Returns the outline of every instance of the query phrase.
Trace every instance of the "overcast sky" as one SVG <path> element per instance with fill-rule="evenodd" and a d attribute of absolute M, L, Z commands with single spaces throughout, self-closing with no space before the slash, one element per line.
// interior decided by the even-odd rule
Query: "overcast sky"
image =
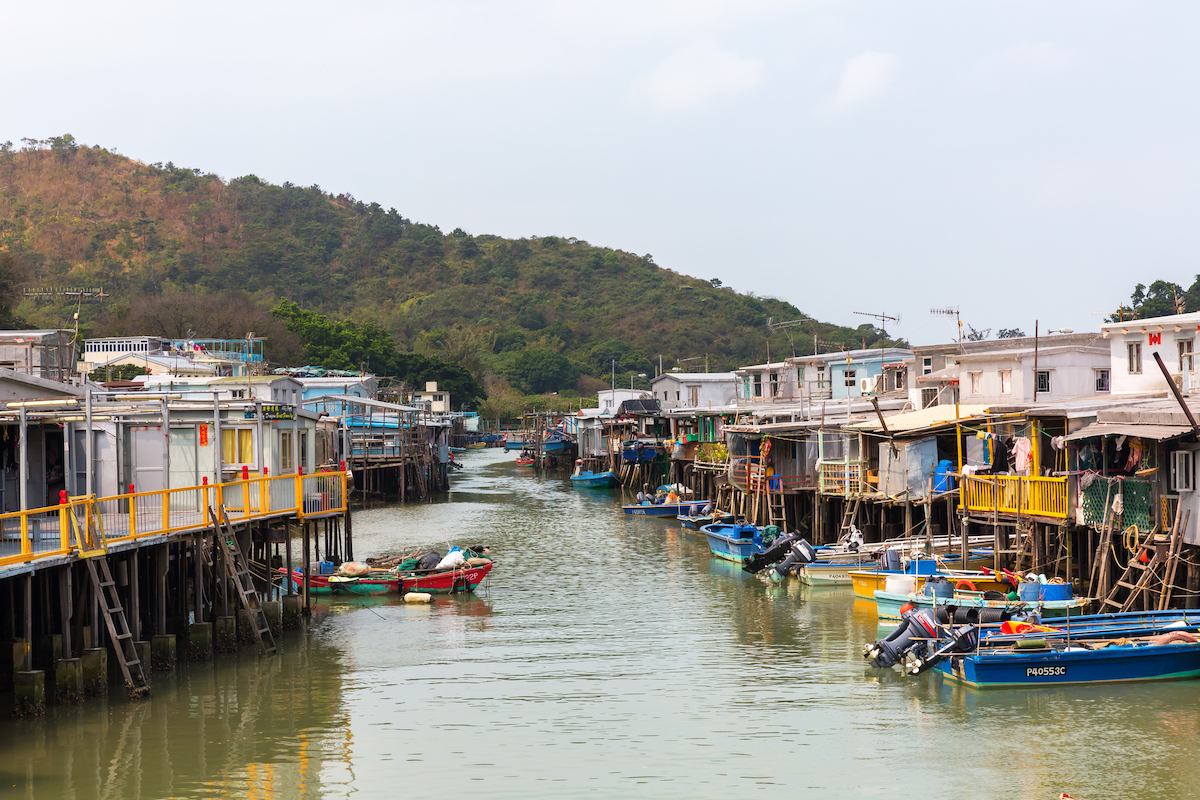
<path fill-rule="evenodd" d="M 70 134 L 146 162 L 170 161 L 230 178 L 245 174 L 354 194 L 426 223 L 512 237 L 555 234 L 652 256 L 665 268 L 791 301 L 809 315 L 853 327 L 866 321 L 856 310 L 903 316 L 889 331 L 922 343 L 953 338 L 953 323 L 929 315 L 931 306 L 960 306 L 965 319 L 978 328 L 1091 328 L 1139 283 L 1168 278 L 1189 287 L 1199 270 L 1200 6 L 1193 2 L 789 2 L 785 0 L 579 0 L 575 2 L 73 2 L 7 7 L 0 140 Z"/>

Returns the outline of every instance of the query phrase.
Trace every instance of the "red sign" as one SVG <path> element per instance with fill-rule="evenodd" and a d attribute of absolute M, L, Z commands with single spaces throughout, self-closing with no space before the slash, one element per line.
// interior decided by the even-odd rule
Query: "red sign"
<path fill-rule="evenodd" d="M 208 442 L 209 436 L 208 431 L 209 429 L 207 424 L 201 424 L 199 427 L 199 446 L 208 446 Z"/>
<path fill-rule="evenodd" d="M 1161 345 L 1161 333 L 1149 333 L 1149 344 L 1152 346 L 1157 345 Z"/>

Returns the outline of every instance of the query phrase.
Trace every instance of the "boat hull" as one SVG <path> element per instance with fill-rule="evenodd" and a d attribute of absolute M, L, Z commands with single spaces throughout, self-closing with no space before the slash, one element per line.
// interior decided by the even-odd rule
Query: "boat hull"
<path fill-rule="evenodd" d="M 684 514 L 677 515 L 678 521 L 686 528 L 693 530 L 698 530 L 705 525 L 710 524 L 714 524 L 731 523 L 735 521 L 735 515 L 731 514 L 712 514 L 705 516 L 692 516 Z"/>
<path fill-rule="evenodd" d="M 798 574 L 799 581 L 809 586 L 840 585 L 847 585 L 851 584 L 850 570 L 858 568 L 859 564 L 825 564 L 819 562 L 802 566 Z"/>
<path fill-rule="evenodd" d="M 677 517 L 688 509 L 694 503 L 681 503 L 654 505 L 623 505 L 625 515 L 636 516 L 665 517 Z"/>
<path fill-rule="evenodd" d="M 586 472 L 579 475 L 571 475 L 572 486 L 587 488 L 607 488 L 617 484 L 617 478 L 614 472 L 608 471 L 600 473 Z"/>
<path fill-rule="evenodd" d="M 980 596 L 933 597 L 923 594 L 901 594 L 879 590 L 874 593 L 879 621 L 900 621 L 901 609 L 904 605 L 911 605 L 921 609 L 944 605 L 952 605 L 962 608 L 995 608 L 1002 609 L 1016 606 L 1023 601 L 999 600 L 985 600 Z M 1068 600 L 1033 601 L 1028 604 L 1030 608 L 1038 610 L 1043 618 L 1059 618 L 1085 607 L 1091 602 L 1090 598 L 1075 598 Z"/>
<path fill-rule="evenodd" d="M 939 664 L 937 668 L 947 679 L 980 689 L 1100 683 L 1190 679 L 1200 677 L 1200 643 L 1180 643 L 1163 645 L 1139 644 L 1112 646 L 1096 650 L 1074 649 L 1034 653 L 1008 652 L 985 652 L 953 657 Z"/>
<path fill-rule="evenodd" d="M 330 580 L 336 576 L 314 575 L 310 577 L 310 589 L 314 595 L 345 595 L 396 594 L 401 593 L 401 580 L 403 580 L 403 592 L 426 592 L 436 594 L 447 594 L 474 591 L 490 571 L 494 562 L 474 567 L 466 567 L 445 572 L 417 575 L 409 573 L 403 576 L 369 577 L 342 581 Z M 303 589 L 303 572 L 295 569 L 290 577 L 297 592 Z"/>
<path fill-rule="evenodd" d="M 855 595 L 870 600 L 874 600 L 876 591 L 884 590 L 887 578 L 902 574 L 871 570 L 850 569 L 850 577 Z M 969 580 L 980 593 L 988 590 L 1008 592 L 1012 587 L 1008 584 L 974 573 L 938 572 L 937 575 L 948 578 L 952 581 Z M 916 591 L 922 592 L 926 576 L 916 574 Z"/>

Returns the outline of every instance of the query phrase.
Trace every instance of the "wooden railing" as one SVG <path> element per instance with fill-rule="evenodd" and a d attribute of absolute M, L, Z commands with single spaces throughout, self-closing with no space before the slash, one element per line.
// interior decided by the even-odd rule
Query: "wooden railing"
<path fill-rule="evenodd" d="M 819 465 L 819 491 L 823 494 L 834 494 L 851 495 L 865 492 L 869 489 L 864 482 L 865 468 L 861 462 L 826 462 Z"/>
<path fill-rule="evenodd" d="M 110 543 L 205 528 L 213 524 L 208 510 L 224 504 L 232 522 L 280 516 L 322 517 L 347 511 L 347 479 L 344 471 L 308 475 L 262 476 L 219 484 L 130 493 L 100 498 L 93 496 L 73 497 L 61 505 L 0 514 L 0 566 L 30 562 L 39 559 L 87 552 Z"/>
<path fill-rule="evenodd" d="M 1067 498 L 1067 479 L 1063 477 L 1031 477 L 1000 475 L 996 476 L 967 476 L 963 478 L 963 501 L 967 509 L 972 511 L 1030 515 L 1060 518 L 1068 517 Z"/>

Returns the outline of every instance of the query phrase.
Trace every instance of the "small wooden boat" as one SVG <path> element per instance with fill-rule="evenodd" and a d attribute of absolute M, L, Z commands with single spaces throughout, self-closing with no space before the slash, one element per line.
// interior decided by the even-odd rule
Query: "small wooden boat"
<path fill-rule="evenodd" d="M 523 453 L 515 459 L 516 466 L 532 466 L 536 464 L 537 460 L 533 456 Z"/>
<path fill-rule="evenodd" d="M 901 607 L 908 605 L 918 609 L 931 608 L 941 605 L 950 605 L 962 608 L 982 608 L 1013 609 L 1024 606 L 1039 613 L 1044 618 L 1063 617 L 1072 612 L 1085 608 L 1093 600 L 1085 597 L 1062 600 L 1027 601 L 1006 599 L 1000 600 L 984 600 L 982 592 L 957 592 L 951 596 L 931 596 L 925 593 L 905 594 L 877 590 L 874 594 L 878 618 L 882 622 L 893 622 L 901 620 Z"/>
<path fill-rule="evenodd" d="M 693 502 L 651 504 L 642 504 L 622 505 L 625 515 L 638 516 L 667 517 L 675 517 L 689 509 Z"/>
<path fill-rule="evenodd" d="M 915 592 L 923 591 L 926 576 L 939 575 L 947 578 L 956 583 L 964 582 L 963 588 L 973 591 L 983 592 L 988 590 L 1008 592 L 1012 588 L 1009 583 L 998 580 L 994 573 L 952 570 L 928 566 L 934 562 L 921 561 L 910 562 L 910 570 L 913 563 L 922 565 L 916 571 L 891 571 L 875 568 L 849 570 L 850 579 L 856 596 L 874 601 L 876 591 L 887 589 L 887 578 L 902 575 L 909 575 L 915 578 Z"/>
<path fill-rule="evenodd" d="M 488 442 L 486 441 L 480 441 L 476 442 L 473 442 L 466 445 L 466 449 L 478 449 L 487 448 Z"/>
<path fill-rule="evenodd" d="M 455 569 L 438 572 L 428 571 L 407 571 L 398 573 L 394 570 L 373 570 L 371 575 L 357 578 L 346 578 L 334 575 L 310 575 L 310 587 L 314 595 L 360 595 L 390 593 L 425 592 L 437 594 L 466 593 L 474 592 L 493 567 L 494 561 L 475 566 L 463 566 Z M 298 592 L 303 586 L 303 571 L 296 568 L 290 577 Z"/>
<path fill-rule="evenodd" d="M 734 524 L 717 523 L 702 526 L 700 530 L 705 534 L 712 556 L 740 564 L 744 559 L 762 551 L 762 530 L 755 526 Z"/>
<path fill-rule="evenodd" d="M 613 486 L 617 484 L 617 477 L 615 473 L 611 471 L 601 472 L 597 473 L 590 470 L 585 470 L 571 476 L 572 486 L 596 488 L 605 488 Z"/>

